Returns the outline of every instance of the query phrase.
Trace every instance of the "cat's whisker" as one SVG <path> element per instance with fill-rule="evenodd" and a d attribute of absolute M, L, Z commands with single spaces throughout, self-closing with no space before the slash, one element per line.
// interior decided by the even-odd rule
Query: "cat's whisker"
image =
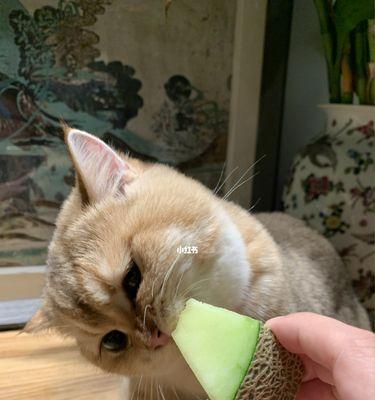
<path fill-rule="evenodd" d="M 242 180 L 249 171 L 254 168 L 254 166 L 263 158 L 261 158 L 250 166 L 241 176 L 232 186 L 227 192 L 224 196 L 223 199 L 227 198 L 230 194 L 240 186 L 248 181 L 254 177 L 257 173 L 253 174 L 251 177 L 246 179 L 242 182 L 241 182 Z"/>
<path fill-rule="evenodd" d="M 137 395 L 137 399 L 139 399 L 140 392 L 142 379 L 143 377 L 143 375 L 141 375 L 139 380 L 138 383 Z"/>
<path fill-rule="evenodd" d="M 136 390 L 136 386 L 133 386 L 132 392 L 131 395 L 130 400 L 133 400 L 133 398 L 135 394 Z"/>
<path fill-rule="evenodd" d="M 146 322 L 147 312 L 148 308 L 151 308 L 151 305 L 149 304 L 147 304 L 144 309 L 143 322 L 143 328 L 146 329 Z"/>
<path fill-rule="evenodd" d="M 245 176 L 253 167 L 253 165 L 251 165 L 251 166 L 247 168 L 243 174 L 236 180 L 232 186 L 228 191 L 229 191 L 239 183 Z"/>
<path fill-rule="evenodd" d="M 222 167 L 218 182 L 217 183 L 214 189 L 213 188 L 213 193 L 215 194 L 217 193 L 217 189 L 220 184 L 222 177 L 226 167 L 226 160 L 223 164 L 223 167 Z"/>
<path fill-rule="evenodd" d="M 151 386 L 151 384 L 150 380 L 147 380 L 147 382 L 145 390 L 145 398 L 148 399 L 149 399 L 149 390 Z"/>
<path fill-rule="evenodd" d="M 156 385 L 158 385 L 156 381 L 155 383 L 155 391 L 157 395 L 157 400 L 161 399 L 160 398 L 159 391 L 158 390 L 158 386 Z"/>
<path fill-rule="evenodd" d="M 256 173 L 245 180 L 239 184 L 235 186 L 232 187 L 230 191 L 229 191 L 224 195 L 223 200 L 227 200 L 231 195 L 234 192 L 240 187 L 244 184 L 253 179 L 258 173 Z"/>
<path fill-rule="evenodd" d="M 256 176 L 258 175 L 258 172 L 256 172 L 256 173 L 252 175 L 248 178 L 244 180 L 244 181 L 233 187 L 232 188 L 231 190 L 227 192 L 223 198 L 223 200 L 225 200 L 235 191 L 240 187 L 246 183 L 251 180 Z"/>
<path fill-rule="evenodd" d="M 151 294 L 151 299 L 153 302 L 154 298 L 154 291 L 155 285 L 157 281 L 156 279 L 155 279 L 152 285 Z"/>
<path fill-rule="evenodd" d="M 180 286 L 183 278 L 186 271 L 186 268 L 182 273 L 178 282 L 173 300 L 173 302 L 175 302 L 177 298 L 179 289 Z"/>
<path fill-rule="evenodd" d="M 198 286 L 207 281 L 211 281 L 213 279 L 211 278 L 207 278 L 194 282 L 183 292 L 182 292 L 181 296 L 183 297 L 185 296 Z"/>
<path fill-rule="evenodd" d="M 241 184 L 241 181 L 246 175 L 249 172 L 261 161 L 265 158 L 265 155 L 263 155 L 245 170 L 245 171 L 237 180 L 227 192 L 223 198 L 224 199 L 228 198 L 231 193 L 243 184 L 245 183 L 254 177 L 257 173 L 248 178 L 243 182 Z M 230 193 L 230 194 L 227 193 L 231 192 Z"/>
<path fill-rule="evenodd" d="M 233 173 L 239 169 L 238 165 L 237 167 L 236 167 L 229 173 L 221 184 L 216 190 L 214 193 L 215 194 L 217 194 L 223 186 L 227 181 L 233 174 Z"/>
<path fill-rule="evenodd" d="M 177 399 L 178 400 L 180 400 L 180 398 L 177 392 L 175 387 L 173 385 L 173 389 L 172 389 Z"/>
<path fill-rule="evenodd" d="M 163 400 L 166 400 L 161 386 L 159 383 L 158 386 L 161 396 Z"/>
<path fill-rule="evenodd" d="M 187 295 L 189 293 L 194 289 L 201 286 L 203 280 L 195 282 L 192 284 L 181 293 L 182 298 L 183 297 Z M 206 279 L 203 281 L 207 281 L 210 279 Z"/>
<path fill-rule="evenodd" d="M 261 199 L 260 196 L 253 205 L 248 209 L 246 210 L 249 212 L 250 212 L 257 206 Z"/>
<path fill-rule="evenodd" d="M 160 294 L 160 298 L 164 297 L 163 296 L 164 291 L 166 283 L 168 280 L 175 266 L 180 255 L 179 253 L 176 258 L 168 270 L 164 277 L 164 279 L 161 288 Z"/>

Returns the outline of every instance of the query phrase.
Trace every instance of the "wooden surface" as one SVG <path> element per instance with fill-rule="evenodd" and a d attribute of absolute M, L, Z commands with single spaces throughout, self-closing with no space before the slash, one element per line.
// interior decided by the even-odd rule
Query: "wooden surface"
<path fill-rule="evenodd" d="M 119 400 L 119 378 L 114 376 L 106 375 L 90 365 L 80 356 L 73 341 L 65 340 L 52 336 L 34 336 L 26 334 L 20 334 L 16 331 L 0 332 L 0 400 Z"/>

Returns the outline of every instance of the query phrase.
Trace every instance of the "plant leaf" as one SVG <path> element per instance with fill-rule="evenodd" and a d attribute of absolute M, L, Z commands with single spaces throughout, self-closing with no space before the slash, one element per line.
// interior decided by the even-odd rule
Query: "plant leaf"
<path fill-rule="evenodd" d="M 375 6 L 373 0 L 336 0 L 334 7 L 335 22 L 336 28 L 338 33 L 342 35 L 346 35 L 356 27 L 361 21 L 374 18 L 375 16 Z"/>

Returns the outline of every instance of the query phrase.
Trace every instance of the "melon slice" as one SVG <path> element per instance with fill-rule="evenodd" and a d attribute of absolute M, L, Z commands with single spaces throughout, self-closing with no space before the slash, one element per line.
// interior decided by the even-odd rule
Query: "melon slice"
<path fill-rule="evenodd" d="M 255 350 L 259 334 L 260 322 L 251 318 L 220 308 L 216 307 L 190 299 L 180 316 L 178 324 L 172 336 L 185 359 L 200 383 L 212 400 L 233 400 L 247 372 Z"/>
<path fill-rule="evenodd" d="M 211 400 L 294 400 L 298 391 L 304 371 L 301 359 L 296 355 L 290 353 L 280 345 L 270 329 L 264 326 L 260 321 L 220 308 L 189 299 L 184 310 L 181 314 L 176 328 L 172 335 L 174 340 L 183 356 Z"/>

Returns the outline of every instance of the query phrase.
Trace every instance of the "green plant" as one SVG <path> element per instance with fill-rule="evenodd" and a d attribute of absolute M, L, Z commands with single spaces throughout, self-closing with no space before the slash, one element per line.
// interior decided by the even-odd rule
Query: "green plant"
<path fill-rule="evenodd" d="M 375 104 L 375 5 L 374 0 L 314 0 L 319 19 L 327 66 L 330 98 L 330 103 L 353 103 L 355 93 L 360 104 Z"/>

